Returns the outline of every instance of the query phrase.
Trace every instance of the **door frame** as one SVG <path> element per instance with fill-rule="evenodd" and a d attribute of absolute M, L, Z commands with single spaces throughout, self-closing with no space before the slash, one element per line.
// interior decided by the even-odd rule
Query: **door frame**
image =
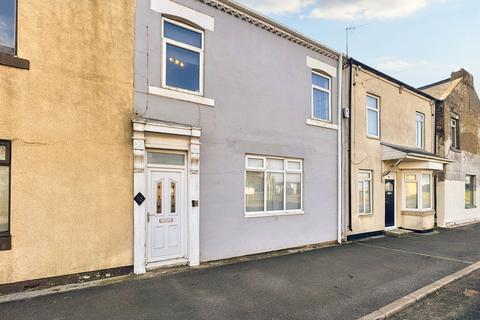
<path fill-rule="evenodd" d="M 397 223 L 397 188 L 398 190 L 397 182 L 396 173 L 389 173 L 388 175 L 384 177 L 384 181 L 383 186 L 384 198 L 385 196 L 385 181 L 388 180 L 393 180 L 394 182 L 394 222 L 393 226 L 389 227 L 385 226 L 386 223 L 384 223 L 384 229 L 385 231 L 393 230 L 398 228 Z M 386 214 L 385 209 L 385 205 L 384 208 L 384 217 Z"/>
<path fill-rule="evenodd" d="M 200 264 L 200 250 L 199 223 L 200 205 L 199 201 L 200 189 L 200 143 L 201 129 L 187 125 L 167 123 L 156 120 L 137 117 L 133 119 L 133 193 L 132 197 L 133 207 L 133 265 L 135 274 L 144 274 L 147 270 L 147 212 L 148 201 L 147 196 L 148 171 L 151 167 L 147 165 L 147 150 L 182 152 L 186 153 L 186 161 L 184 169 L 185 207 L 185 252 L 185 258 L 169 260 L 149 264 L 148 269 L 179 264 L 187 264 L 191 266 L 196 266 Z M 143 202 L 137 203 L 134 199 L 139 193 L 146 198 Z"/>
<path fill-rule="evenodd" d="M 187 215 L 188 202 L 187 201 L 187 181 L 185 173 L 186 164 L 183 166 L 177 166 L 157 165 L 147 164 L 146 183 L 146 201 L 151 201 L 152 196 L 151 192 L 152 172 L 167 173 L 180 173 L 181 191 L 181 195 L 180 200 L 182 204 L 181 208 L 182 210 L 180 219 L 181 219 L 180 228 L 181 226 L 181 257 L 178 258 L 166 259 L 158 261 L 152 261 L 150 254 L 149 245 L 151 245 L 151 226 L 148 225 L 148 219 L 147 217 L 146 230 L 146 264 L 147 270 L 151 267 L 167 264 L 172 261 L 179 261 L 186 260 L 187 252 L 187 236 L 188 232 Z M 146 152 L 171 153 L 188 155 L 184 152 L 179 152 L 167 150 L 149 149 Z M 147 216 L 150 203 L 147 202 Z M 185 156 L 185 161 L 188 159 Z"/>

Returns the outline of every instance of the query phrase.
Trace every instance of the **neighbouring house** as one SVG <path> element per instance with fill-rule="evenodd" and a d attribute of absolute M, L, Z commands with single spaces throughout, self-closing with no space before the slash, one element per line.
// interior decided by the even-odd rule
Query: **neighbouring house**
<path fill-rule="evenodd" d="M 112 0 L 108 1 L 44 0 L 0 0 L 0 7 L 0 188 L 0 284 L 4 284 L 104 269 L 131 267 L 133 258 L 132 180 L 131 125 L 133 93 L 134 1 Z"/>
<path fill-rule="evenodd" d="M 347 212 L 347 228 L 348 240 L 381 233 L 385 230 L 401 228 L 419 231 L 425 231 L 433 229 L 435 225 L 435 180 L 438 174 L 443 173 L 445 164 L 449 162 L 442 157 L 435 155 L 435 99 L 427 94 L 351 58 L 345 71 L 345 92 L 349 107 L 349 118 L 345 120 L 346 173 L 349 177 L 349 190 L 345 192 L 350 208 Z"/>
<path fill-rule="evenodd" d="M 339 112 L 340 54 L 251 10 L 229 1 L 163 0 L 137 0 L 135 63 L 135 116 L 133 120 L 134 186 L 134 267 L 137 274 L 151 268 L 174 264 L 196 265 L 202 262 L 307 245 L 337 241 L 341 237 L 339 207 Z"/>
<path fill-rule="evenodd" d="M 450 78 L 421 88 L 419 89 L 440 100 L 436 108 L 436 140 L 437 152 L 440 156 L 445 157 L 453 162 L 447 166 L 445 173 L 439 176 L 437 195 L 437 224 L 444 227 L 459 224 L 480 221 L 480 210 L 478 206 L 479 200 L 476 188 L 480 174 L 480 100 L 475 90 L 473 76 L 463 69 L 452 73 Z"/>

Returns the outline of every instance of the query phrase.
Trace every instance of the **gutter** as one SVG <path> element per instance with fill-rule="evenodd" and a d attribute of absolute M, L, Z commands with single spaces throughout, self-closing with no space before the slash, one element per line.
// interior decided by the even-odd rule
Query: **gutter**
<path fill-rule="evenodd" d="M 337 243 L 342 244 L 343 229 L 342 220 L 343 211 L 342 210 L 342 168 L 343 156 L 342 149 L 343 145 L 342 140 L 342 86 L 343 64 L 343 56 L 341 54 L 338 61 L 338 77 L 337 94 L 338 98 L 337 105 L 337 120 L 338 124 L 337 135 Z"/>

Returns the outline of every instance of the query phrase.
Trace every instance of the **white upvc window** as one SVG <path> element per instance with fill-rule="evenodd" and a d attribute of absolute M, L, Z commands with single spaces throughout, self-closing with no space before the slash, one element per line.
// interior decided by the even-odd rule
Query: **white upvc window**
<path fill-rule="evenodd" d="M 162 70 L 162 86 L 165 88 L 187 93 L 198 95 L 203 95 L 204 51 L 204 32 L 188 25 L 168 18 L 162 18 L 162 49 L 163 53 Z"/>
<path fill-rule="evenodd" d="M 318 72 L 312 71 L 312 118 L 318 120 L 330 122 L 331 120 L 331 78 Z"/>
<path fill-rule="evenodd" d="M 375 138 L 380 138 L 380 99 L 372 95 L 367 95 L 366 110 L 367 132 L 367 136 Z"/>
<path fill-rule="evenodd" d="M 373 211 L 372 205 L 373 201 L 372 184 L 372 171 L 363 170 L 358 172 L 357 178 L 358 198 L 358 214 L 371 214 Z"/>
<path fill-rule="evenodd" d="M 260 216 L 302 213 L 303 207 L 303 161 L 300 159 L 295 159 L 247 155 L 245 165 L 245 216 Z"/>
<path fill-rule="evenodd" d="M 424 140 L 425 128 L 425 115 L 417 111 L 416 116 L 416 147 L 419 148 L 423 149 L 424 148 L 424 144 L 425 138 Z"/>
<path fill-rule="evenodd" d="M 404 186 L 404 206 L 406 210 L 432 210 L 432 198 L 433 190 L 432 175 L 429 173 L 412 173 L 408 172 L 405 173 Z"/>

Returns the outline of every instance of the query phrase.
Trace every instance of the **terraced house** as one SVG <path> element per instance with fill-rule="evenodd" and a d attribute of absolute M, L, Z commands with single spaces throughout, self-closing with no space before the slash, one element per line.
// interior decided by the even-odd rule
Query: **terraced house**
<path fill-rule="evenodd" d="M 138 0 L 136 19 L 134 137 L 134 195 L 137 200 L 134 210 L 134 266 L 137 273 L 163 265 L 180 264 L 196 265 L 202 262 L 312 244 L 341 240 L 339 177 L 340 159 L 339 102 L 340 96 L 341 58 L 340 54 L 257 13 L 229 1 L 161 0 Z"/>
<path fill-rule="evenodd" d="M 353 239 L 382 233 L 386 230 L 401 228 L 423 232 L 433 229 L 435 225 L 435 183 L 449 161 L 443 157 L 437 156 L 435 152 L 435 112 L 436 100 L 431 96 L 358 61 L 350 58 L 345 76 L 346 92 L 350 113 L 345 125 L 346 139 L 346 173 L 349 177 L 345 194 L 349 208 L 346 218 L 348 238 Z"/>
<path fill-rule="evenodd" d="M 9 283 L 103 269 L 132 266 L 132 182 L 131 125 L 133 93 L 133 42 L 134 3 L 122 0 L 100 1 L 2 0 L 0 6 L 0 284 Z"/>
<path fill-rule="evenodd" d="M 477 190 L 477 185 L 480 173 L 480 101 L 474 87 L 473 75 L 463 69 L 452 73 L 450 78 L 419 88 L 423 91 L 439 99 L 436 109 L 436 144 L 438 154 L 451 160 L 444 175 L 440 176 L 438 187 L 438 199 L 437 222 L 439 226 L 447 227 L 452 225 L 475 222 L 480 220 L 479 196 Z"/>

